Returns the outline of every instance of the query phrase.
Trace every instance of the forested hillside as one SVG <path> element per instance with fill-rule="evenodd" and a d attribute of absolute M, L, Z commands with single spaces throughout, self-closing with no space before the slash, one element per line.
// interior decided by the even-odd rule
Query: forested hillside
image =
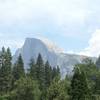
<path fill-rule="evenodd" d="M 67 76 L 63 79 L 62 79 L 60 71 L 59 66 L 54 66 L 56 67 L 51 66 L 48 61 L 44 62 L 42 57 L 39 53 L 36 62 L 33 58 L 31 59 L 30 60 L 29 67 L 26 71 L 24 68 L 24 64 L 21 53 L 20 55 L 19 55 L 15 64 L 12 64 L 12 55 L 9 47 L 6 49 L 3 47 L 0 54 L 0 100 L 100 100 L 100 58 L 97 60 L 96 64 L 93 63 L 91 59 L 85 59 L 81 64 L 77 64 L 74 68 L 73 73 L 74 74 L 70 76 L 66 75 Z"/>

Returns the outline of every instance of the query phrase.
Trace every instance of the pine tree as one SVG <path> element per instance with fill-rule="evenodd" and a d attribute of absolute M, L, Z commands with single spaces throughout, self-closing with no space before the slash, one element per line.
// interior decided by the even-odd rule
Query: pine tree
<path fill-rule="evenodd" d="M 50 85 L 47 91 L 47 95 L 46 98 L 47 96 L 46 100 L 69 100 L 69 97 L 67 91 L 67 87 L 66 85 L 65 87 L 65 82 L 67 86 L 67 83 L 67 82 L 60 80 L 60 77 L 59 76 L 55 78 Z"/>
<path fill-rule="evenodd" d="M 33 80 L 29 77 L 24 77 L 26 78 L 21 78 L 15 82 L 14 86 L 15 85 L 14 87 L 16 88 L 11 92 L 10 96 L 10 99 L 8 100 L 40 100 L 41 92 L 39 88 L 39 86 L 37 82 Z"/>
<path fill-rule="evenodd" d="M 60 76 L 60 70 L 58 65 L 56 69 L 56 67 L 53 67 L 52 72 L 52 81 L 55 77 Z"/>
<path fill-rule="evenodd" d="M 99 56 L 96 62 L 96 65 L 99 69 L 100 67 L 100 56 Z"/>
<path fill-rule="evenodd" d="M 58 65 L 57 67 L 57 73 L 56 71 L 58 77 L 59 75 L 60 77 L 60 69 Z"/>
<path fill-rule="evenodd" d="M 52 72 L 51 67 L 48 61 L 45 63 L 45 86 L 48 88 L 52 80 Z"/>
<path fill-rule="evenodd" d="M 94 87 L 94 94 L 99 95 L 100 95 L 100 72 L 96 79 Z"/>
<path fill-rule="evenodd" d="M 25 73 L 23 60 L 21 54 L 20 54 L 13 68 L 13 72 L 14 80 L 17 80 L 21 78 L 21 77 L 25 77 Z"/>
<path fill-rule="evenodd" d="M 5 65 L 6 63 L 5 67 L 6 65 L 6 71 L 5 74 L 6 72 L 8 79 L 8 84 L 9 82 L 8 87 L 10 89 L 11 89 L 12 79 L 12 57 L 11 53 L 10 48 L 7 48 L 6 57 Z"/>
<path fill-rule="evenodd" d="M 89 91 L 86 79 L 85 73 L 78 68 L 75 68 L 75 70 L 71 83 L 71 92 L 70 90 L 71 96 L 71 100 L 88 100 L 86 99 L 91 100 L 89 99 L 90 93 L 90 91 Z"/>
<path fill-rule="evenodd" d="M 31 58 L 29 65 L 30 67 L 29 72 L 29 76 L 33 78 L 31 79 L 37 80 L 37 69 L 36 65 L 33 58 L 32 60 Z"/>
<path fill-rule="evenodd" d="M 37 80 L 39 81 L 40 87 L 42 90 L 45 86 L 45 69 L 43 60 L 41 54 L 39 54 L 37 60 L 36 67 L 37 65 Z"/>
<path fill-rule="evenodd" d="M 56 76 L 56 74 L 57 72 L 55 67 L 53 67 L 52 72 L 52 81 Z"/>
<path fill-rule="evenodd" d="M 6 93 L 10 91 L 11 88 L 12 78 L 11 65 L 12 67 L 11 61 L 12 59 L 10 50 L 8 47 L 7 52 L 3 46 L 0 58 L 0 63 L 1 61 L 0 68 L 0 94 Z"/>
<path fill-rule="evenodd" d="M 42 90 L 41 100 L 45 100 L 45 91 L 46 93 L 45 89 L 46 91 L 45 82 L 45 68 L 43 60 L 41 54 L 39 54 L 37 60 L 36 64 L 37 70 L 37 79 L 39 83 L 40 87 L 41 92 Z"/>

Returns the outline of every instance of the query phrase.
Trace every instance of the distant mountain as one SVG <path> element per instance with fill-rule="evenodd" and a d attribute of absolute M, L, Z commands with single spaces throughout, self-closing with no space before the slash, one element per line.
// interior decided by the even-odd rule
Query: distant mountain
<path fill-rule="evenodd" d="M 81 63 L 83 59 L 87 58 L 86 56 L 82 56 L 78 55 L 70 54 L 63 53 L 63 51 L 52 43 L 46 40 L 39 39 L 35 38 L 27 38 L 25 41 L 24 46 L 23 44 L 22 48 L 18 49 L 13 57 L 13 61 L 11 62 L 15 63 L 20 53 L 22 56 L 24 61 L 25 67 L 26 70 L 28 67 L 29 62 L 31 58 L 34 58 L 35 62 L 37 58 L 39 53 L 42 55 L 44 61 L 47 61 L 48 60 L 51 65 L 51 66 L 56 67 L 58 65 L 60 66 L 60 70 L 63 77 L 64 76 L 67 74 L 71 74 L 72 71 L 74 66 L 76 65 L 74 64 Z"/>

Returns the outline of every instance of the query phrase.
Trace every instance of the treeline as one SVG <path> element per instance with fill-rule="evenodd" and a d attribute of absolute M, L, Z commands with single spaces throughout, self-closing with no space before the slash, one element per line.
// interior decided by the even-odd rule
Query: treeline
<path fill-rule="evenodd" d="M 6 99 L 13 100 L 45 100 L 47 96 L 47 90 L 52 82 L 56 77 L 60 77 L 60 70 L 58 66 L 54 67 L 50 66 L 49 62 L 47 61 L 45 64 L 40 53 L 38 56 L 36 61 L 35 63 L 34 59 L 31 59 L 29 65 L 29 69 L 27 70 L 24 69 L 24 63 L 21 55 L 19 55 L 17 60 L 15 64 L 13 66 L 12 63 L 12 57 L 11 52 L 9 48 L 7 48 L 7 50 L 3 47 L 1 52 L 0 55 L 0 100 Z"/>
<path fill-rule="evenodd" d="M 92 61 L 93 60 L 87 59 L 85 59 L 81 64 L 77 64 L 74 69 L 73 71 L 73 75 L 71 76 L 66 76 L 65 78 L 61 78 L 61 76 L 59 66 L 52 67 L 47 60 L 47 62 L 44 62 L 41 55 L 42 54 L 39 54 L 36 61 L 33 60 L 35 59 L 31 59 L 29 65 L 28 70 L 25 70 L 24 67 L 24 63 L 21 55 L 20 54 L 15 64 L 13 66 L 12 63 L 12 56 L 11 52 L 9 48 L 6 49 L 3 47 L 0 54 L 0 100 L 100 100 L 100 67 L 99 69 L 100 63 L 100 56 L 98 59 L 95 65 Z"/>

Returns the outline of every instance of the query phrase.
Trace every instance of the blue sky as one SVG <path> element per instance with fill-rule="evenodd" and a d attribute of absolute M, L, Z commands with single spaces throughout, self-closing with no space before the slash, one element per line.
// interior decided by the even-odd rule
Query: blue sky
<path fill-rule="evenodd" d="M 100 53 L 99 49 L 100 49 L 99 45 L 100 41 L 98 37 L 100 37 L 100 8 L 99 3 L 100 5 L 100 0 L 0 0 L 0 47 L 4 46 L 9 47 L 7 46 L 11 47 L 13 53 L 14 53 L 16 49 L 21 47 L 24 42 L 26 37 L 44 37 L 56 43 L 59 47 L 63 48 L 65 52 L 75 53 L 79 54 L 83 54 L 91 56 L 98 56 Z"/>

